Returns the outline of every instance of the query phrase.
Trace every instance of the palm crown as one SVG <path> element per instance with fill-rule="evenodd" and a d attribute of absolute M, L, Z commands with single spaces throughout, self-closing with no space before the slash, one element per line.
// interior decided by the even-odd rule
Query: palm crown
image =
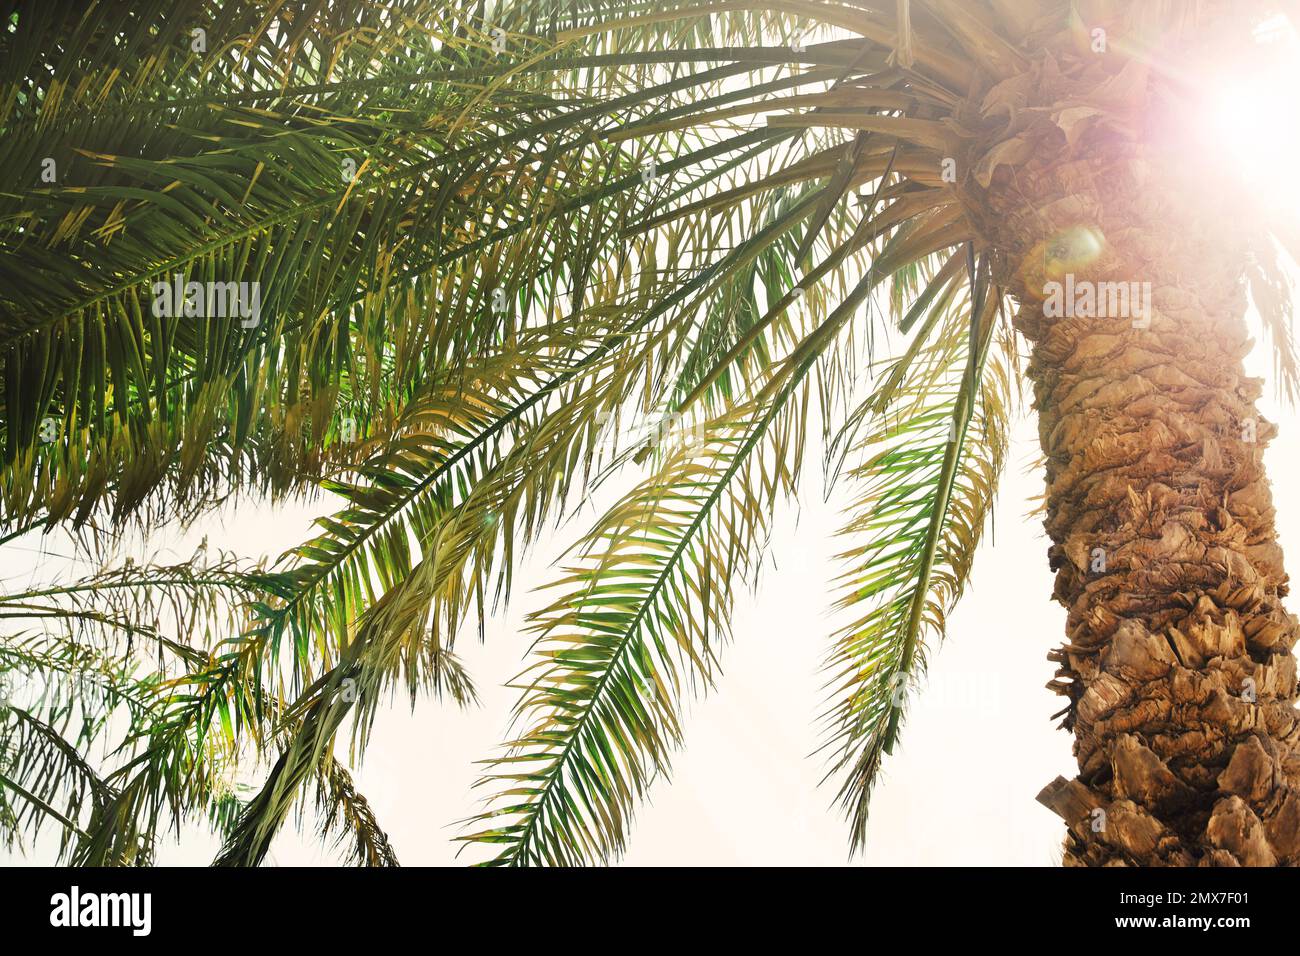
<path fill-rule="evenodd" d="M 538 644 L 523 675 L 514 734 L 484 774 L 491 798 L 463 839 L 492 846 L 499 864 L 566 864 L 607 860 L 621 851 L 636 802 L 681 740 L 680 702 L 714 680 L 736 587 L 756 574 L 771 513 L 797 491 L 810 420 L 822 421 L 827 473 L 854 487 L 837 600 L 853 621 L 832 637 L 827 668 L 826 755 L 859 846 L 875 772 L 898 735 L 907 696 L 965 583 L 1001 473 L 1022 371 L 1011 313 L 1071 251 L 1068 233 L 1054 244 L 999 242 L 1002 198 L 1023 168 L 1092 136 L 1130 136 L 1133 116 L 1187 92 L 1157 56 L 1196 55 L 1195 38 L 1222 5 L 986 0 L 647 3 L 523 0 L 457 7 L 423 0 L 346 0 L 300 7 L 251 0 L 94 6 L 48 2 L 6 9 L 0 89 L 0 330 L 3 530 L 98 529 L 192 517 L 233 494 L 333 492 L 343 504 L 272 570 L 226 560 L 105 571 L 91 583 L 2 599 L 37 630 L 5 639 L 6 669 L 110 674 L 113 691 L 69 744 L 70 709 L 52 704 L 6 708 L 0 747 L 0 824 L 11 838 L 50 819 L 64 830 L 66 857 L 82 864 L 146 861 L 161 826 L 207 814 L 226 837 L 220 863 L 255 864 L 313 780 L 327 825 L 351 834 L 358 863 L 393 862 L 383 831 L 331 751 L 347 723 L 359 749 L 387 688 L 473 700 L 473 686 L 452 652 L 458 631 L 508 593 L 516 557 L 606 475 L 639 467 L 645 477 L 581 538 L 533 625 Z M 1246 269 L 1290 390 L 1296 371 L 1269 230 L 1295 254 L 1295 239 L 1260 210 Z M 250 283 L 259 295 L 257 316 L 165 315 L 156 298 L 188 283 Z M 221 787 L 223 768 L 253 751 L 274 761 L 261 791 L 242 803 Z M 120 726 L 128 714 L 115 768 L 91 767 L 82 746 Z M 648 421 L 654 441 L 618 439 Z"/>

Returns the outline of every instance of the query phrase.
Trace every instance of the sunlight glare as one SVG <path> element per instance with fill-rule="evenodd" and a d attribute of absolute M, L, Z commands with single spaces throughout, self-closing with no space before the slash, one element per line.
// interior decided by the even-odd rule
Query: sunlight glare
<path fill-rule="evenodd" d="M 1256 48 L 1260 56 L 1253 63 L 1241 64 L 1234 78 L 1218 78 L 1208 96 L 1209 134 L 1216 149 L 1226 150 L 1237 173 L 1252 192 L 1271 203 L 1300 214 L 1300 125 L 1297 121 L 1297 100 L 1300 96 L 1300 47 L 1294 30 L 1284 17 L 1261 24 L 1255 31 Z"/>

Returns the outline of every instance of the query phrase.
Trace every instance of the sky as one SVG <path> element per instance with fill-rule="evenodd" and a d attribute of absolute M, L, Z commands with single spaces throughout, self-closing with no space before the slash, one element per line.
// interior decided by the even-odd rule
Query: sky
<path fill-rule="evenodd" d="M 733 641 L 721 651 L 722 674 L 711 694 L 687 704 L 683 750 L 673 758 L 671 779 L 656 780 L 632 824 L 624 865 L 1055 865 L 1060 861 L 1061 822 L 1034 798 L 1057 775 L 1074 775 L 1069 736 L 1049 719 L 1062 702 L 1044 687 L 1055 667 L 1044 656 L 1063 636 L 1065 610 L 1052 601 L 1046 537 L 1031 510 L 1042 489 L 1034 416 L 1027 410 L 1018 421 L 990 532 L 986 533 L 967 594 L 949 621 L 947 641 L 930 655 L 929 680 L 912 703 L 896 754 L 887 758 L 873 800 L 865 850 L 849 860 L 847 824 L 833 805 L 835 790 L 816 751 L 824 699 L 821 670 L 834 626 L 829 610 L 841 496 L 824 502 L 817 459 L 809 460 L 800 501 L 779 515 L 757 591 L 740 593 L 733 621 Z M 549 580 L 554 559 L 594 517 L 601 499 L 540 544 L 520 570 L 513 602 L 490 622 L 483 643 L 465 636 L 455 648 L 477 682 L 483 704 L 469 712 L 427 699 L 412 712 L 403 700 L 382 711 L 375 725 L 373 741 L 355 775 L 404 865 L 453 865 L 480 859 L 472 848 L 457 856 L 457 823 L 478 810 L 482 793 L 472 789 L 479 767 L 504 737 L 515 693 L 502 685 L 519 672 L 530 642 L 521 623 L 541 599 L 530 591 Z M 313 516 L 331 510 L 322 502 L 285 507 L 240 502 L 188 530 L 161 531 L 153 540 L 158 561 L 186 558 L 206 533 L 211 546 L 248 556 L 277 555 L 304 538 Z M 1300 501 L 1286 493 L 1300 454 L 1296 411 L 1277 407 L 1269 387 L 1261 411 L 1281 429 L 1266 453 L 1278 509 L 1281 542 L 1295 564 L 1300 554 Z M 28 537 L 0 550 L 0 578 L 11 584 L 69 572 L 66 559 L 36 553 L 43 543 Z M 303 834 L 288 826 L 273 848 L 270 865 L 331 865 L 340 857 L 315 839 L 308 819 Z M 206 865 L 219 847 L 216 838 L 196 827 L 160 847 L 158 861 L 166 865 Z M 0 864 L 53 863 L 56 846 L 46 837 L 24 857 L 0 853 Z M 1267 345 L 1258 345 L 1248 360 L 1253 373 L 1266 376 L 1270 361 Z"/>

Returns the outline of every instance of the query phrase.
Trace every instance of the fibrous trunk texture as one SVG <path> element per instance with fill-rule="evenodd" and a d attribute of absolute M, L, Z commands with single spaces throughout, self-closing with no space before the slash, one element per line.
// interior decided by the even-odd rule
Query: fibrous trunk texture
<path fill-rule="evenodd" d="M 1246 295 L 1238 273 L 1244 251 L 1229 209 L 1206 200 L 1207 184 L 1181 180 L 1179 168 L 1128 140 L 1100 137 L 1060 158 L 1029 163 L 993 184 L 986 198 L 987 227 L 1020 305 L 1016 323 L 1032 345 L 1030 368 L 1047 471 L 1046 520 L 1057 600 L 1068 609 L 1066 641 L 1048 656 L 1060 666 L 1051 686 L 1068 699 L 1063 725 L 1074 732 L 1079 775 L 1050 783 L 1038 798 L 1066 820 L 1066 865 L 1273 865 L 1300 862 L 1300 725 L 1296 709 L 1296 622 L 1281 605 L 1288 588 L 1262 456 L 1273 429 L 1255 411 L 1262 384 L 1244 374 Z M 1137 301 L 1117 316 L 1096 300 L 1090 308 L 1078 290 L 1100 282 L 1139 282 Z M 1049 284 L 1069 276 L 1075 292 L 1072 317 L 1043 299 Z M 1150 282 L 1151 311 L 1143 316 L 1139 289 Z"/>

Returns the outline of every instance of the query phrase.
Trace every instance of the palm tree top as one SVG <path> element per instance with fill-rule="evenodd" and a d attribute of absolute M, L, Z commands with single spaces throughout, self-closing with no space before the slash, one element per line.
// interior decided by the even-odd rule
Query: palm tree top
<path fill-rule="evenodd" d="M 77 826 L 66 852 L 81 863 L 120 862 L 217 793 L 208 764 L 245 747 L 275 759 L 263 789 L 224 817 L 222 863 L 257 863 L 311 778 L 339 817 L 358 823 L 358 859 L 393 857 L 330 751 L 346 721 L 360 749 L 385 692 L 394 686 L 470 702 L 475 692 L 452 652 L 458 634 L 508 594 L 517 557 L 609 475 L 641 468 L 645 477 L 579 539 L 533 624 L 534 662 L 521 673 L 513 733 L 483 775 L 489 802 L 463 835 L 507 864 L 600 862 L 619 854 L 639 799 L 681 742 L 681 701 L 714 682 L 737 588 L 757 575 L 771 514 L 797 491 L 811 421 L 823 423 L 827 474 L 853 488 L 836 601 L 852 620 L 834 636 L 826 672 L 825 755 L 858 848 L 877 771 L 899 735 L 907 698 L 966 581 L 995 494 L 1021 389 L 1020 343 L 1011 316 L 1064 276 L 1114 277 L 1116 239 L 1068 172 L 1102 156 L 1124 171 L 1175 168 L 1181 127 L 1153 131 L 1150 119 L 1197 108 L 1199 68 L 1246 50 L 1251 22 L 1236 3 L 1121 4 L 1095 0 L 809 0 L 674 2 L 339 0 L 304 10 L 260 0 L 109 6 L 16 3 L 0 22 L 0 378 L 0 530 L 187 520 L 233 495 L 333 493 L 342 504 L 271 571 L 241 571 L 221 639 L 185 647 L 159 668 L 130 762 L 98 794 L 94 829 Z M 1300 254 L 1293 222 L 1241 193 L 1250 258 L 1239 263 L 1275 347 L 1279 387 L 1293 395 L 1297 370 L 1276 247 Z M 257 312 L 209 315 L 213 284 L 256 291 Z"/>

